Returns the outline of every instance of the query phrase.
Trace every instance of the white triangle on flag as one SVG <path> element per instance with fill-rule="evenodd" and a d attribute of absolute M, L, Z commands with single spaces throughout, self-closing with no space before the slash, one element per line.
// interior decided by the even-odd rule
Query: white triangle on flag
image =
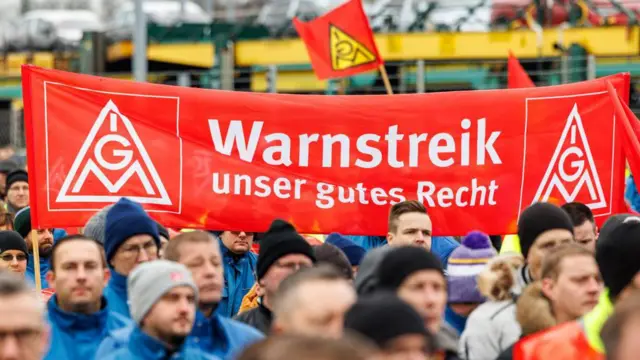
<path fill-rule="evenodd" d="M 580 201 L 592 209 L 599 209 L 607 206 L 602 187 L 594 162 L 577 104 L 575 104 L 568 118 L 549 165 L 534 197 L 533 202 L 547 202 L 553 189 L 557 187 L 565 202 L 574 202 L 584 185 L 587 187 L 590 201 Z M 566 174 L 564 164 L 570 154 L 582 159 L 572 162 L 573 168 L 578 168 L 574 174 Z M 569 192 L 565 185 L 571 183 L 576 183 L 573 191 Z M 576 146 L 577 136 L 579 136 L 583 147 Z M 567 140 L 571 146 L 562 151 Z"/>
<path fill-rule="evenodd" d="M 121 113 L 113 101 L 109 100 L 100 113 L 76 157 L 56 199 L 60 203 L 82 202 L 91 203 L 109 203 L 118 201 L 122 196 L 144 204 L 173 205 L 158 173 L 147 151 L 129 119 Z M 120 120 L 142 159 L 142 165 L 138 159 L 133 160 L 131 151 L 114 150 L 114 154 L 123 158 L 119 163 L 112 163 L 105 161 L 101 151 L 104 145 L 109 142 L 117 142 L 125 146 L 130 146 L 129 140 L 118 133 L 118 120 Z M 89 174 L 93 173 L 111 195 L 78 195 L 82 189 Z M 148 196 L 134 196 L 130 194 L 118 193 L 133 175 L 138 176 L 143 185 L 145 192 Z M 95 144 L 97 134 L 103 125 L 109 114 L 110 133 L 101 137 Z M 112 183 L 105 174 L 104 170 L 113 171 L 126 169 L 116 182 Z M 96 161 L 89 157 L 81 171 L 78 170 L 85 159 L 88 151 L 93 148 Z"/>

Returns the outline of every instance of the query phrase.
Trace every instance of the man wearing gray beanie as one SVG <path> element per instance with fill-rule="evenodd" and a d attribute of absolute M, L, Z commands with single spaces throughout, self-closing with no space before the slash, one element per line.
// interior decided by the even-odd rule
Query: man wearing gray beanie
<path fill-rule="evenodd" d="M 137 325 L 133 330 L 128 338 L 128 342 L 111 351 L 105 352 L 99 349 L 98 354 L 108 354 L 100 357 L 96 356 L 96 360 L 107 360 L 125 359 L 129 360 L 146 359 L 162 359 L 177 358 L 185 360 L 210 360 L 219 358 L 206 354 L 195 347 L 189 346 L 185 341 L 193 326 L 198 298 L 198 290 L 189 270 L 182 264 L 165 260 L 158 260 L 141 264 L 135 268 L 128 278 L 127 282 L 130 312 L 133 320 Z"/>

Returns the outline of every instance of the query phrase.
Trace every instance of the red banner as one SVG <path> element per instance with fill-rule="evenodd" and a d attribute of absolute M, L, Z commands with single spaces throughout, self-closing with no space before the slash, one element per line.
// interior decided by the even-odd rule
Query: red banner
<path fill-rule="evenodd" d="M 293 22 L 300 37 L 304 42 L 316 75 L 321 79 L 344 77 L 376 69 L 384 64 L 376 46 L 373 33 L 369 25 L 368 19 L 362 7 L 362 0 L 351 0 L 311 22 L 303 22 L 294 17 Z"/>
<path fill-rule="evenodd" d="M 22 68 L 33 225 L 40 228 L 82 226 L 92 213 L 124 195 L 138 201 L 166 226 L 255 231 L 264 231 L 276 216 L 293 222 L 302 233 L 384 234 L 387 230 L 387 218 L 390 205 L 405 199 L 420 199 L 429 209 L 436 234 L 459 235 L 475 229 L 498 234 L 513 233 L 520 211 L 534 201 L 580 201 L 590 206 L 599 220 L 624 209 L 624 160 L 621 141 L 616 136 L 616 119 L 605 81 L 610 81 L 624 100 L 628 98 L 629 75 L 618 75 L 587 82 L 544 88 L 382 96 L 314 96 L 229 92 L 165 86 L 108 79 L 26 66 Z"/>
<path fill-rule="evenodd" d="M 508 69 L 508 88 L 524 88 L 535 87 L 535 85 L 519 61 L 513 54 L 511 51 L 509 51 L 507 67 Z"/>

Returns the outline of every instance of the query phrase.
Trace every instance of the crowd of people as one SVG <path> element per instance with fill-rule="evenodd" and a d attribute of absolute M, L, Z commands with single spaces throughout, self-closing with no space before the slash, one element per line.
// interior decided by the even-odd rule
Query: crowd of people
<path fill-rule="evenodd" d="M 128 359 L 349 360 L 369 359 L 390 360 L 598 359 L 635 360 L 640 352 L 640 220 L 636 214 L 613 214 L 599 230 L 588 206 L 573 202 L 560 206 L 537 202 L 521 212 L 516 235 L 502 239 L 476 230 L 460 238 L 431 236 L 436 226 L 422 203 L 410 200 L 391 205 L 386 237 L 300 234 L 291 223 L 275 218 L 266 232 L 169 230 L 151 218 L 141 205 L 125 197 L 95 214 L 80 231 L 31 228 L 27 171 L 7 168 L 0 161 L 0 191 L 5 192 L 0 237 L 0 360 Z M 38 248 L 39 271 L 35 265 L 34 248 Z"/>

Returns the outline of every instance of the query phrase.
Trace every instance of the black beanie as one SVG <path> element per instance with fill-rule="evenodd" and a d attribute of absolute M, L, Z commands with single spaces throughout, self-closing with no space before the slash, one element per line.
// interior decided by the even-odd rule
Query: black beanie
<path fill-rule="evenodd" d="M 351 330 L 364 336 L 383 348 L 390 341 L 401 336 L 412 334 L 422 335 L 430 339 L 430 335 L 426 328 L 423 320 L 414 308 L 400 299 L 397 295 L 389 292 L 378 292 L 364 297 L 360 297 L 356 303 L 349 309 L 345 315 L 344 325 L 345 329 Z"/>
<path fill-rule="evenodd" d="M 6 186 L 7 192 L 10 187 L 11 187 L 13 183 L 21 181 L 29 183 L 28 182 L 28 175 L 26 171 L 22 170 L 18 169 L 20 170 L 15 170 L 11 172 L 7 175 L 6 182 Z"/>
<path fill-rule="evenodd" d="M 611 300 L 615 300 L 622 290 L 629 285 L 640 269 L 640 218 L 632 215 L 625 214 L 613 216 L 606 221 L 602 228 L 596 244 L 596 259 L 605 285 L 609 290 L 609 295 Z"/>
<path fill-rule="evenodd" d="M 295 229 L 292 225 L 285 221 L 277 219 L 271 223 L 269 230 L 264 235 L 260 243 L 260 249 L 257 264 L 257 278 L 260 279 L 265 275 L 271 265 L 281 257 L 291 254 L 301 254 L 306 256 L 315 262 L 315 257 L 311 246 Z"/>
<path fill-rule="evenodd" d="M 18 233 L 14 231 L 4 230 L 0 232 L 0 253 L 9 250 L 17 250 L 21 251 L 26 255 L 28 255 L 28 251 L 26 242 L 24 238 Z"/>
<path fill-rule="evenodd" d="M 158 235 L 166 238 L 167 240 L 170 239 L 169 233 L 167 229 L 168 228 L 166 228 L 158 222 L 156 222 L 158 230 Z"/>
<path fill-rule="evenodd" d="M 405 246 L 393 249 L 383 258 L 378 270 L 378 288 L 396 291 L 395 290 L 399 288 L 403 281 L 409 276 L 417 271 L 426 270 L 435 270 L 444 275 L 442 264 L 438 257 L 421 247 L 409 246 Z"/>
<path fill-rule="evenodd" d="M 569 231 L 573 234 L 573 225 L 570 216 L 561 208 L 549 203 L 535 203 L 523 211 L 518 222 L 518 235 L 523 256 L 526 260 L 529 251 L 538 236 L 547 231 L 557 229 L 565 229 Z"/>

